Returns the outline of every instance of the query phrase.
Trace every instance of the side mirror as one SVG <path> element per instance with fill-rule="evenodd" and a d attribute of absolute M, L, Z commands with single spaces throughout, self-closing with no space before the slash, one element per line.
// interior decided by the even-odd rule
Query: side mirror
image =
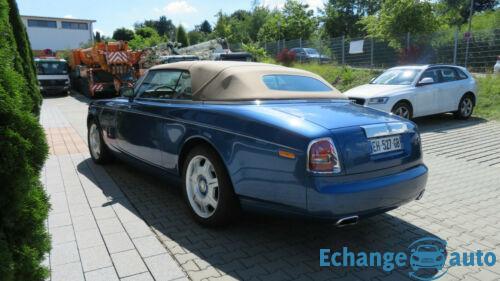
<path fill-rule="evenodd" d="M 121 96 L 129 98 L 130 102 L 135 96 L 135 94 L 133 88 L 129 87 L 121 87 L 120 90 L 120 94 Z"/>
<path fill-rule="evenodd" d="M 426 77 L 421 80 L 420 81 L 418 84 L 421 85 L 425 85 L 434 83 L 434 82 L 433 78 L 430 77 Z"/>

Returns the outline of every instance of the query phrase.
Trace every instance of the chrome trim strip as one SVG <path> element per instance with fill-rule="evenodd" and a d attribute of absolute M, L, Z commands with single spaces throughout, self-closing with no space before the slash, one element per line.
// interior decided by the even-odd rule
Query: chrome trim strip
<path fill-rule="evenodd" d="M 389 123 L 377 124 L 361 126 L 364 130 L 367 138 L 373 138 L 393 135 L 405 133 L 411 131 L 406 123 L 400 122 L 392 122 L 394 123 Z"/>
<path fill-rule="evenodd" d="M 142 112 L 123 109 L 106 107 L 98 105 L 91 105 L 94 107 L 104 109 L 109 109 L 124 112 L 133 113 L 156 118 L 183 123 L 192 125 L 211 129 L 239 136 L 274 145 L 280 147 L 299 152 L 303 152 L 302 150 L 284 145 L 258 138 L 243 134 L 231 131 L 226 129 L 197 122 L 183 120 L 179 119 L 171 118 L 160 115 Z"/>

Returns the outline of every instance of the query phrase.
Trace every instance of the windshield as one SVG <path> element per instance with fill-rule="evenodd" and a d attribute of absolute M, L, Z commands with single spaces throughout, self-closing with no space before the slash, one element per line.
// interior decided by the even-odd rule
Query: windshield
<path fill-rule="evenodd" d="M 67 74 L 68 70 L 68 67 L 66 62 L 62 61 L 38 61 L 37 63 L 36 61 L 37 74 L 40 75 L 60 75 Z"/>
<path fill-rule="evenodd" d="M 311 77 L 302 76 L 296 75 L 266 75 L 262 78 L 264 83 L 270 90 L 289 91 L 294 91 L 317 92 L 323 92 L 332 91 L 332 89 L 320 81 Z"/>
<path fill-rule="evenodd" d="M 420 70 L 416 69 L 391 69 L 386 71 L 376 78 L 370 84 L 393 85 L 410 85 L 415 79 Z"/>
<path fill-rule="evenodd" d="M 422 245 L 417 248 L 417 251 L 422 252 L 437 252 L 438 250 L 438 248 L 436 246 L 432 245 Z"/>
<path fill-rule="evenodd" d="M 311 54 L 319 54 L 319 52 L 315 49 L 309 48 L 307 48 L 305 49 L 306 53 Z"/>

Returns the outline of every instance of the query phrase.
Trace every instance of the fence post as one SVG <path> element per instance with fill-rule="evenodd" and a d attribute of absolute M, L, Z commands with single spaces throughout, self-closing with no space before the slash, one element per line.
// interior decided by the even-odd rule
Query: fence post
<path fill-rule="evenodd" d="M 406 44 L 407 52 L 409 51 L 410 47 L 410 32 L 408 32 L 406 38 Z"/>
<path fill-rule="evenodd" d="M 453 64 L 456 65 L 457 63 L 457 56 L 458 40 L 458 28 L 457 28 L 454 35 L 454 43 L 453 60 Z"/>
<path fill-rule="evenodd" d="M 469 49 L 470 39 L 470 32 L 469 35 L 467 37 L 466 47 L 465 58 L 464 67 L 467 68 L 468 60 Z"/>
<path fill-rule="evenodd" d="M 299 38 L 299 48 L 302 48 L 302 38 Z M 299 55 L 299 62 L 302 63 L 302 56 Z"/>
<path fill-rule="evenodd" d="M 346 64 L 345 63 L 345 54 L 344 39 L 344 35 L 343 35 L 341 40 L 342 50 L 342 65 Z"/>
<path fill-rule="evenodd" d="M 374 62 L 373 64 L 373 60 L 374 46 L 373 37 L 370 37 L 371 41 L 370 39 L 371 43 L 370 54 L 370 66 L 372 69 Z"/>

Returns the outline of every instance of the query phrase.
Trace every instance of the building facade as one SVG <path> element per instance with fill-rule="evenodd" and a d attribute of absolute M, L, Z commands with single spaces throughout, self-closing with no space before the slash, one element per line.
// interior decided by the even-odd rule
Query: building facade
<path fill-rule="evenodd" d="M 40 50 L 49 49 L 56 51 L 78 48 L 83 44 L 94 40 L 93 33 L 93 24 L 96 20 L 90 20 L 67 18 L 41 17 L 37 16 L 21 16 L 23 22 L 26 27 L 31 46 L 33 50 Z"/>

